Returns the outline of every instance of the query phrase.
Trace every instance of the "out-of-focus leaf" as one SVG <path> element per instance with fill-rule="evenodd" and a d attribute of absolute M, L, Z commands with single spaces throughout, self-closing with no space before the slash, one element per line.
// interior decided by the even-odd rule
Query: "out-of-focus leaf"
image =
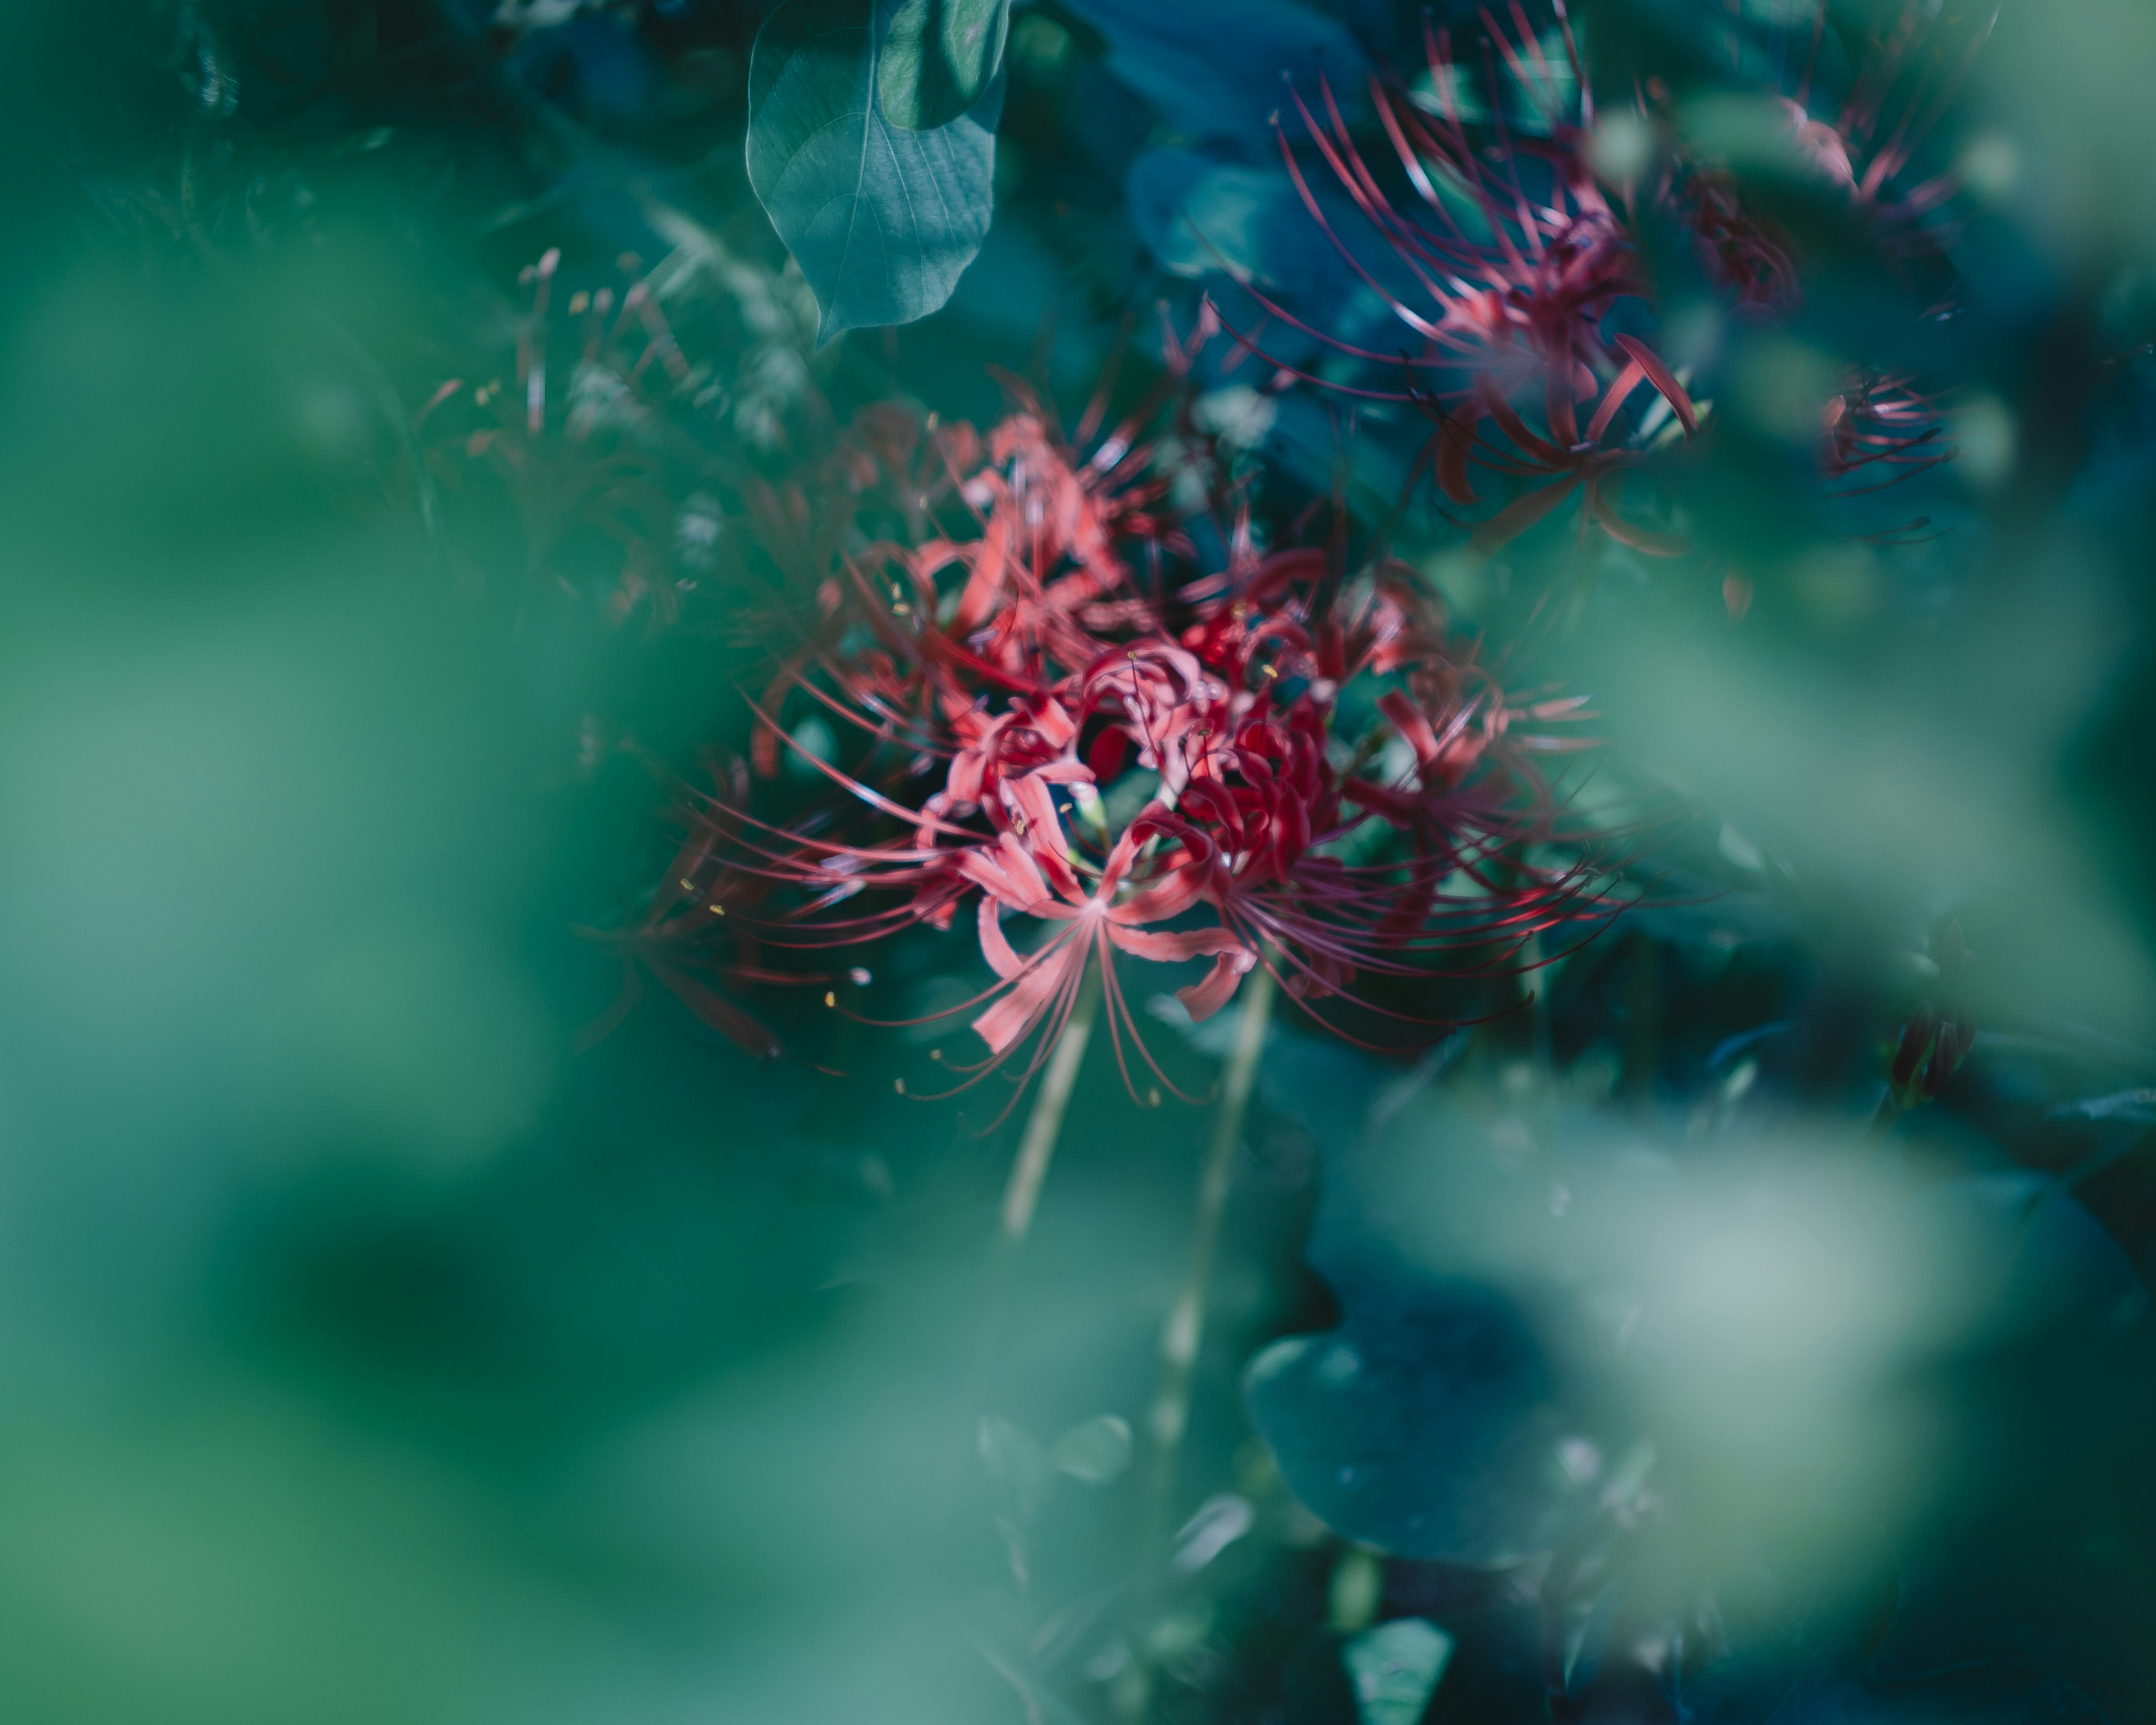
<path fill-rule="evenodd" d="M 1399 1555 L 1491 1567 L 1553 1547 L 1569 1529 L 1578 1511 L 1559 1458 L 1566 1430 L 1551 1363 L 1517 1307 L 1492 1290 L 1455 1281 L 1400 1291 L 1404 1297 L 1353 1306 L 1341 1328 L 1321 1336 L 1288 1338 L 1261 1352 L 1247 1370 L 1245 1394 L 1253 1418 L 1298 1498 L 1335 1530 Z"/>
<path fill-rule="evenodd" d="M 1255 1512 L 1249 1500 L 1237 1494 L 1227 1493 L 1213 1497 L 1202 1505 L 1177 1535 L 1172 1557 L 1175 1568 L 1194 1573 L 1211 1562 L 1221 1551 L 1249 1532 L 1255 1522 Z"/>
<path fill-rule="evenodd" d="M 1255 167 L 1218 162 L 1199 152 L 1170 146 L 1148 150 L 1133 163 L 1127 187 L 1132 223 L 1163 266 L 1178 275 L 1194 277 L 1219 270 L 1267 285 L 1279 285 L 1270 260 L 1281 249 L 1282 228 L 1293 223 L 1306 246 L 1323 244 L 1285 173 L 1275 167 Z"/>
<path fill-rule="evenodd" d="M 1050 1461 L 1035 1440 L 1015 1424 L 998 1415 L 983 1415 L 977 1430 L 977 1449 L 985 1470 L 1009 1491 L 1016 1502 L 1029 1507 L 1050 1474 Z"/>
<path fill-rule="evenodd" d="M 1000 68 L 1009 26 L 1009 0 L 901 0 L 886 23 L 878 59 L 876 79 L 880 109 L 887 122 L 905 131 L 931 131 L 961 118 L 981 99 Z"/>
<path fill-rule="evenodd" d="M 1336 19 L 1289 0 L 1173 0 L 1173 3 L 1144 3 L 1144 0 L 1069 0 L 1070 9 L 1108 39 L 1108 70 L 1171 117 L 1177 130 L 1189 137 L 1267 141 L 1272 116 L 1286 104 L 1285 74 L 1313 100 L 1322 78 L 1352 118 L 1368 75 L 1367 57 L 1349 32 Z M 1290 126 L 1300 124 L 1291 111 L 1285 117 Z"/>
<path fill-rule="evenodd" d="M 1966 1240 L 1968 1257 L 1979 1269 L 1969 1279 L 1968 1334 L 1984 1342 L 2011 1342 L 2063 1327 L 2115 1336 L 2138 1323 L 2148 1307 L 2147 1292 L 2125 1253 L 2082 1205 L 2061 1186 L 2029 1172 L 2003 1172 L 1958 1180 L 1923 1194 L 1921 1203 L 1928 1221 Z"/>
<path fill-rule="evenodd" d="M 1221 273 L 1298 304 L 1326 306 L 1330 324 L 1345 329 L 1378 303 L 1342 252 L 1343 244 L 1355 249 L 1358 264 L 1404 297 L 1415 291 L 1385 247 L 1371 243 L 1368 225 L 1322 172 L 1306 177 L 1326 217 L 1322 225 L 1276 158 L 1258 167 L 1179 146 L 1162 146 L 1144 151 L 1132 162 L 1125 189 L 1133 224 L 1163 267 L 1178 275 L 1194 277 Z M 1278 333 L 1267 344 L 1269 352 L 1281 344 Z"/>
<path fill-rule="evenodd" d="M 1084 1422 L 1065 1433 L 1050 1449 L 1050 1458 L 1059 1470 L 1089 1484 L 1105 1484 L 1119 1476 L 1128 1465 L 1133 1447 L 1130 1425 L 1116 1414 L 1102 1414 Z"/>
<path fill-rule="evenodd" d="M 2120 1091 L 2056 1106 L 2048 1111 L 2053 1117 L 2077 1117 L 2095 1120 L 2123 1120 L 2141 1124 L 2156 1121 L 2156 1089 L 2143 1087 Z"/>
<path fill-rule="evenodd" d="M 1342 1648 L 1342 1659 L 1353 1688 L 1363 1725 L 1416 1725 L 1448 1662 L 1454 1644 L 1451 1637 L 1423 1618 L 1403 1618 L 1379 1625 L 1354 1637 Z"/>
<path fill-rule="evenodd" d="M 985 238 L 991 215 L 995 124 L 1000 114 L 1004 85 L 996 80 L 968 112 L 931 131 L 903 131 L 887 122 L 876 100 L 877 68 L 871 14 L 863 0 L 788 0 L 763 25 L 752 53 L 747 162 L 751 184 L 818 299 L 819 345 L 846 328 L 909 322 L 942 307 Z"/>
<path fill-rule="evenodd" d="M 1491 1130 L 1440 1100 L 1415 1103 L 1364 1144 L 1327 1154 L 1326 1194 L 1309 1255 L 1345 1310 L 1338 1330 L 1276 1343 L 1251 1364 L 1245 1397 L 1292 1490 L 1337 1531 L 1404 1555 L 1489 1566 L 1545 1549 L 1577 1524 L 1591 1494 L 1615 1491 L 1613 1456 L 1656 1455 L 1656 1491 L 1716 1494 L 1725 1475 L 1786 1512 L 1749 1525 L 1743 1538 L 1799 1547 L 1828 1537 L 1830 1507 L 1875 1483 L 1886 1439 L 1866 1425 L 1882 1386 L 1917 1382 L 1930 1360 L 2020 1345 L 2038 1334 L 2116 1338 L 2139 1322 L 2147 1301 L 2125 1256 L 2069 1196 L 2031 1176 L 2000 1175 L 1906 1190 L 1862 1167 L 1808 1154 L 1761 1155 L 1740 1172 L 1686 1168 L 1566 1116 L 1557 1143 L 1537 1147 L 1513 1122 Z"/>

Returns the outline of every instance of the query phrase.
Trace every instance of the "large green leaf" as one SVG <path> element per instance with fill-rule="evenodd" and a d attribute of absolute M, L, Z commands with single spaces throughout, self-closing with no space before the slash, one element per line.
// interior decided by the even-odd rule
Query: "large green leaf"
<path fill-rule="evenodd" d="M 1522 1312 L 1492 1290 L 1454 1281 L 1410 1288 L 1373 1287 L 1348 1307 L 1342 1327 L 1319 1336 L 1287 1337 L 1261 1352 L 1248 1367 L 1244 1391 L 1253 1420 L 1297 1498 L 1336 1531 L 1401 1556 L 1480 1567 L 1498 1567 L 1556 1547 L 1592 1509 L 1592 1497 L 1567 1477 L 1560 1459 L 1569 1430 L 1558 1401 L 1560 1376 Z"/>
<path fill-rule="evenodd" d="M 900 0 L 887 18 L 876 73 L 880 111 L 890 125 L 911 131 L 938 128 L 964 116 L 983 95 L 999 69 L 1008 29 L 1009 0 Z"/>
<path fill-rule="evenodd" d="M 752 52 L 747 161 L 751 184 L 814 293 L 820 310 L 819 345 L 844 329 L 911 321 L 941 307 L 984 239 L 991 215 L 994 125 L 1001 110 L 1002 84 L 993 81 L 969 112 L 932 131 L 901 131 L 886 121 L 877 103 L 875 18 L 868 0 L 788 0 L 766 21 Z"/>

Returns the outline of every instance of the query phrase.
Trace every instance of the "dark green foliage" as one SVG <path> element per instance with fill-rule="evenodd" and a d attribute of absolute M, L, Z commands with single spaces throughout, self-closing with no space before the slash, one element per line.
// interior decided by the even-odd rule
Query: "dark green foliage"
<path fill-rule="evenodd" d="M 903 0 L 890 12 L 878 55 L 876 75 L 879 103 L 886 121 L 906 130 L 929 130 L 946 125 L 975 107 L 1000 69 L 1009 21 L 1009 0 Z"/>
<path fill-rule="evenodd" d="M 906 119 L 919 121 L 948 103 L 927 69 L 942 63 L 911 38 L 887 74 L 874 19 L 861 0 L 786 0 L 758 34 L 750 64 L 747 158 L 749 181 L 819 298 L 819 344 L 848 328 L 912 321 L 941 307 L 978 250 L 988 229 L 1001 87 L 990 81 L 964 111 L 930 128 L 905 128 L 889 119 L 885 77 L 920 94 L 906 103 Z"/>

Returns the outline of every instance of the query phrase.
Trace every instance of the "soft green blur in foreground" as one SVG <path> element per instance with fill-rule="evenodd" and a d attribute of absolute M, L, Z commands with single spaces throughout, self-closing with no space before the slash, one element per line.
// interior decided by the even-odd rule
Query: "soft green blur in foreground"
<path fill-rule="evenodd" d="M 571 932 L 649 875 L 658 792 L 628 763 L 578 767 L 586 691 L 624 675 L 604 633 L 469 603 L 405 490 L 404 402 L 371 353 L 474 302 L 469 234 L 393 233 L 354 213 L 312 261 L 269 252 L 157 267 L 92 243 L 67 183 L 25 208 L 0 341 L 0 1716 L 39 1725 L 1004 1724 L 1026 1717 L 1009 1671 L 1125 1609 L 1143 1469 L 1106 1470 L 1055 1440 L 1107 1414 L 1142 1426 L 1157 1332 L 1181 1276 L 1209 1112 L 1135 1106 L 1104 1059 L 1086 1069 L 1022 1270 L 995 1281 L 993 1203 L 1013 1135 L 891 1094 L 917 1043 L 864 1034 L 842 1082 L 799 1065 L 763 1070 L 655 1001 L 588 1055 L 571 1039 L 612 998 L 616 971 Z M 2046 427 L 1996 407 L 1961 537 L 1921 553 L 1793 551 L 1761 527 L 1748 624 L 1605 590 L 1540 668 L 1595 695 L 1619 778 L 1696 798 L 1740 878 L 1787 887 L 1830 955 L 1868 983 L 1945 908 L 1966 906 L 1983 1021 L 2135 1050 L 2153 1044 L 2146 459 L 2096 440 L 2078 482 Z M 1599 1040 L 1560 1076 L 1514 1048 L 1418 1068 L 1277 1034 L 1217 1283 L 1173 1522 L 1207 1507 L 1137 1654 L 1201 1673 L 1246 1594 L 1336 1588 L 1309 1613 L 1353 1630 L 1366 1565 L 1291 1502 L 1239 1410 L 1238 1373 L 1261 1343 L 1331 1320 L 1298 1256 L 1314 1189 L 1375 1106 L 1428 1168 L 1467 1144 L 1417 1089 L 1458 1084 L 1492 1143 L 1541 1130 L 1548 1099 L 1631 1109 L 1643 1176 L 1555 1245 L 1548 1231 L 1433 1182 L 1399 1200 L 1424 1269 L 1606 1279 L 1652 1306 L 1623 1380 L 1707 1502 L 1690 1557 L 1763 1522 L 1829 1576 L 1936 1504 L 1953 1466 L 1953 1386 L 1899 1398 L 1904 1375 L 2010 1329 L 1956 1219 L 1917 1215 L 1887 1177 L 1837 1160 L 1861 1121 L 1778 1121 L 1739 1175 L 1671 1172 L 1738 1109 L 1732 1060 L 1681 1107 L 1609 1094 L 1627 1050 Z M 2149 25 L 2140 7 L 2010 4 L 1977 84 L 2007 213 L 2030 229 L 2030 268 L 2089 316 L 2148 247 Z M 1958 557 L 1970 580 L 1917 646 L 1882 643 L 1891 582 Z M 685 736 L 726 708 L 711 662 L 654 654 L 645 699 Z M 1153 1026 L 1176 1081 L 1205 1094 L 1234 1021 L 1188 1040 Z M 69 61 L 18 114 L 53 127 L 98 69 Z M 972 358 L 968 316 L 1031 331 L 1006 305 L 968 311 L 927 336 Z M 1106 1718 L 1133 1649 L 1116 1639 L 1087 1680 Z M 1804 356 L 1764 352 L 1754 434 L 1772 452 L 1776 371 Z M 1702 1014 L 1681 1030 L 1702 1052 L 1755 1022 Z M 919 963 L 965 973 L 963 933 Z M 1697 508 L 1741 514 L 1747 498 L 1702 488 Z M 1726 949 L 1753 940 L 1734 893 Z M 2021 380 L 1986 375 L 1984 414 Z"/>
<path fill-rule="evenodd" d="M 290 307 L 321 285 L 215 275 L 149 294 L 121 271 L 84 266 L 49 280 L 8 335 L 0 936 L 6 977 L 0 1213 L 1 1706 L 22 1720 L 223 1722 L 973 1716 L 1002 1689 L 906 1568 L 930 1374 L 968 1340 L 861 1168 L 868 1148 L 903 1167 L 904 1142 L 801 1143 L 808 1087 L 649 1023 L 580 1064 L 567 1034 L 604 1003 L 612 979 L 569 941 L 587 848 L 637 832 L 653 798 L 591 809 L 558 790 L 574 750 L 576 664 L 548 662 L 459 606 L 412 536 L 373 524 L 343 493 L 354 445 L 383 433 L 365 382 Z M 849 1258 L 874 1221 L 924 1310 L 898 1321 L 857 1293 Z"/>

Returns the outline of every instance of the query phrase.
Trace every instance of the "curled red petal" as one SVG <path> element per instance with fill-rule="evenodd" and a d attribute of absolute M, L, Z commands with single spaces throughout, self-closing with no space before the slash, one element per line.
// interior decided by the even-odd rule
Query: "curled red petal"
<path fill-rule="evenodd" d="M 1472 505 L 1481 501 L 1472 486 L 1468 464 L 1473 447 L 1473 432 L 1467 422 L 1459 417 L 1449 417 L 1441 424 L 1437 434 L 1439 441 L 1435 460 L 1435 474 L 1440 487 L 1450 500 L 1463 505 Z"/>
<path fill-rule="evenodd" d="M 1625 521 L 1609 502 L 1599 485 L 1590 485 L 1587 493 L 1588 502 L 1597 522 L 1611 537 L 1645 555 L 1661 557 L 1684 556 L 1690 549 L 1690 542 L 1681 536 L 1663 533 L 1640 527 Z"/>
<path fill-rule="evenodd" d="M 1470 541 L 1471 551 L 1485 556 L 1503 547 L 1556 510 L 1580 483 L 1577 474 L 1545 486 L 1519 499 L 1481 526 Z"/>
<path fill-rule="evenodd" d="M 973 1020 L 971 1027 L 985 1040 L 994 1055 L 1001 1056 L 1036 1026 L 1060 989 L 1072 982 L 1086 961 L 1088 948 L 1084 940 L 1066 931 L 1052 945 L 1034 953 L 1027 967 L 1017 976 L 1009 991 Z"/>
<path fill-rule="evenodd" d="M 1175 992 L 1194 1021 L 1209 1017 L 1232 998 L 1241 979 L 1255 965 L 1255 953 L 1225 928 L 1208 928 L 1174 933 L 1146 932 L 1111 926 L 1108 937 L 1120 948 L 1158 963 L 1179 962 L 1209 955 L 1216 960 L 1205 978 Z"/>
<path fill-rule="evenodd" d="M 1598 444 L 1620 407 L 1646 375 L 1636 359 L 1629 362 L 1609 387 L 1592 418 L 1587 430 L 1585 441 Z"/>
<path fill-rule="evenodd" d="M 983 957 L 998 976 L 1008 981 L 1024 971 L 1025 962 L 1009 944 L 1000 927 L 1001 903 L 994 896 L 984 893 L 979 901 L 978 920 L 979 942 Z"/>
<path fill-rule="evenodd" d="M 1663 362 L 1647 346 L 1630 336 L 1620 334 L 1613 340 L 1642 369 L 1647 378 L 1666 398 L 1689 434 L 1696 434 L 1699 427 L 1697 411 L 1687 393 Z"/>
<path fill-rule="evenodd" d="M 1425 713 L 1404 691 L 1393 691 L 1382 696 L 1378 705 L 1415 752 L 1419 764 L 1426 768 L 1436 759 L 1440 751 L 1439 742 Z"/>

